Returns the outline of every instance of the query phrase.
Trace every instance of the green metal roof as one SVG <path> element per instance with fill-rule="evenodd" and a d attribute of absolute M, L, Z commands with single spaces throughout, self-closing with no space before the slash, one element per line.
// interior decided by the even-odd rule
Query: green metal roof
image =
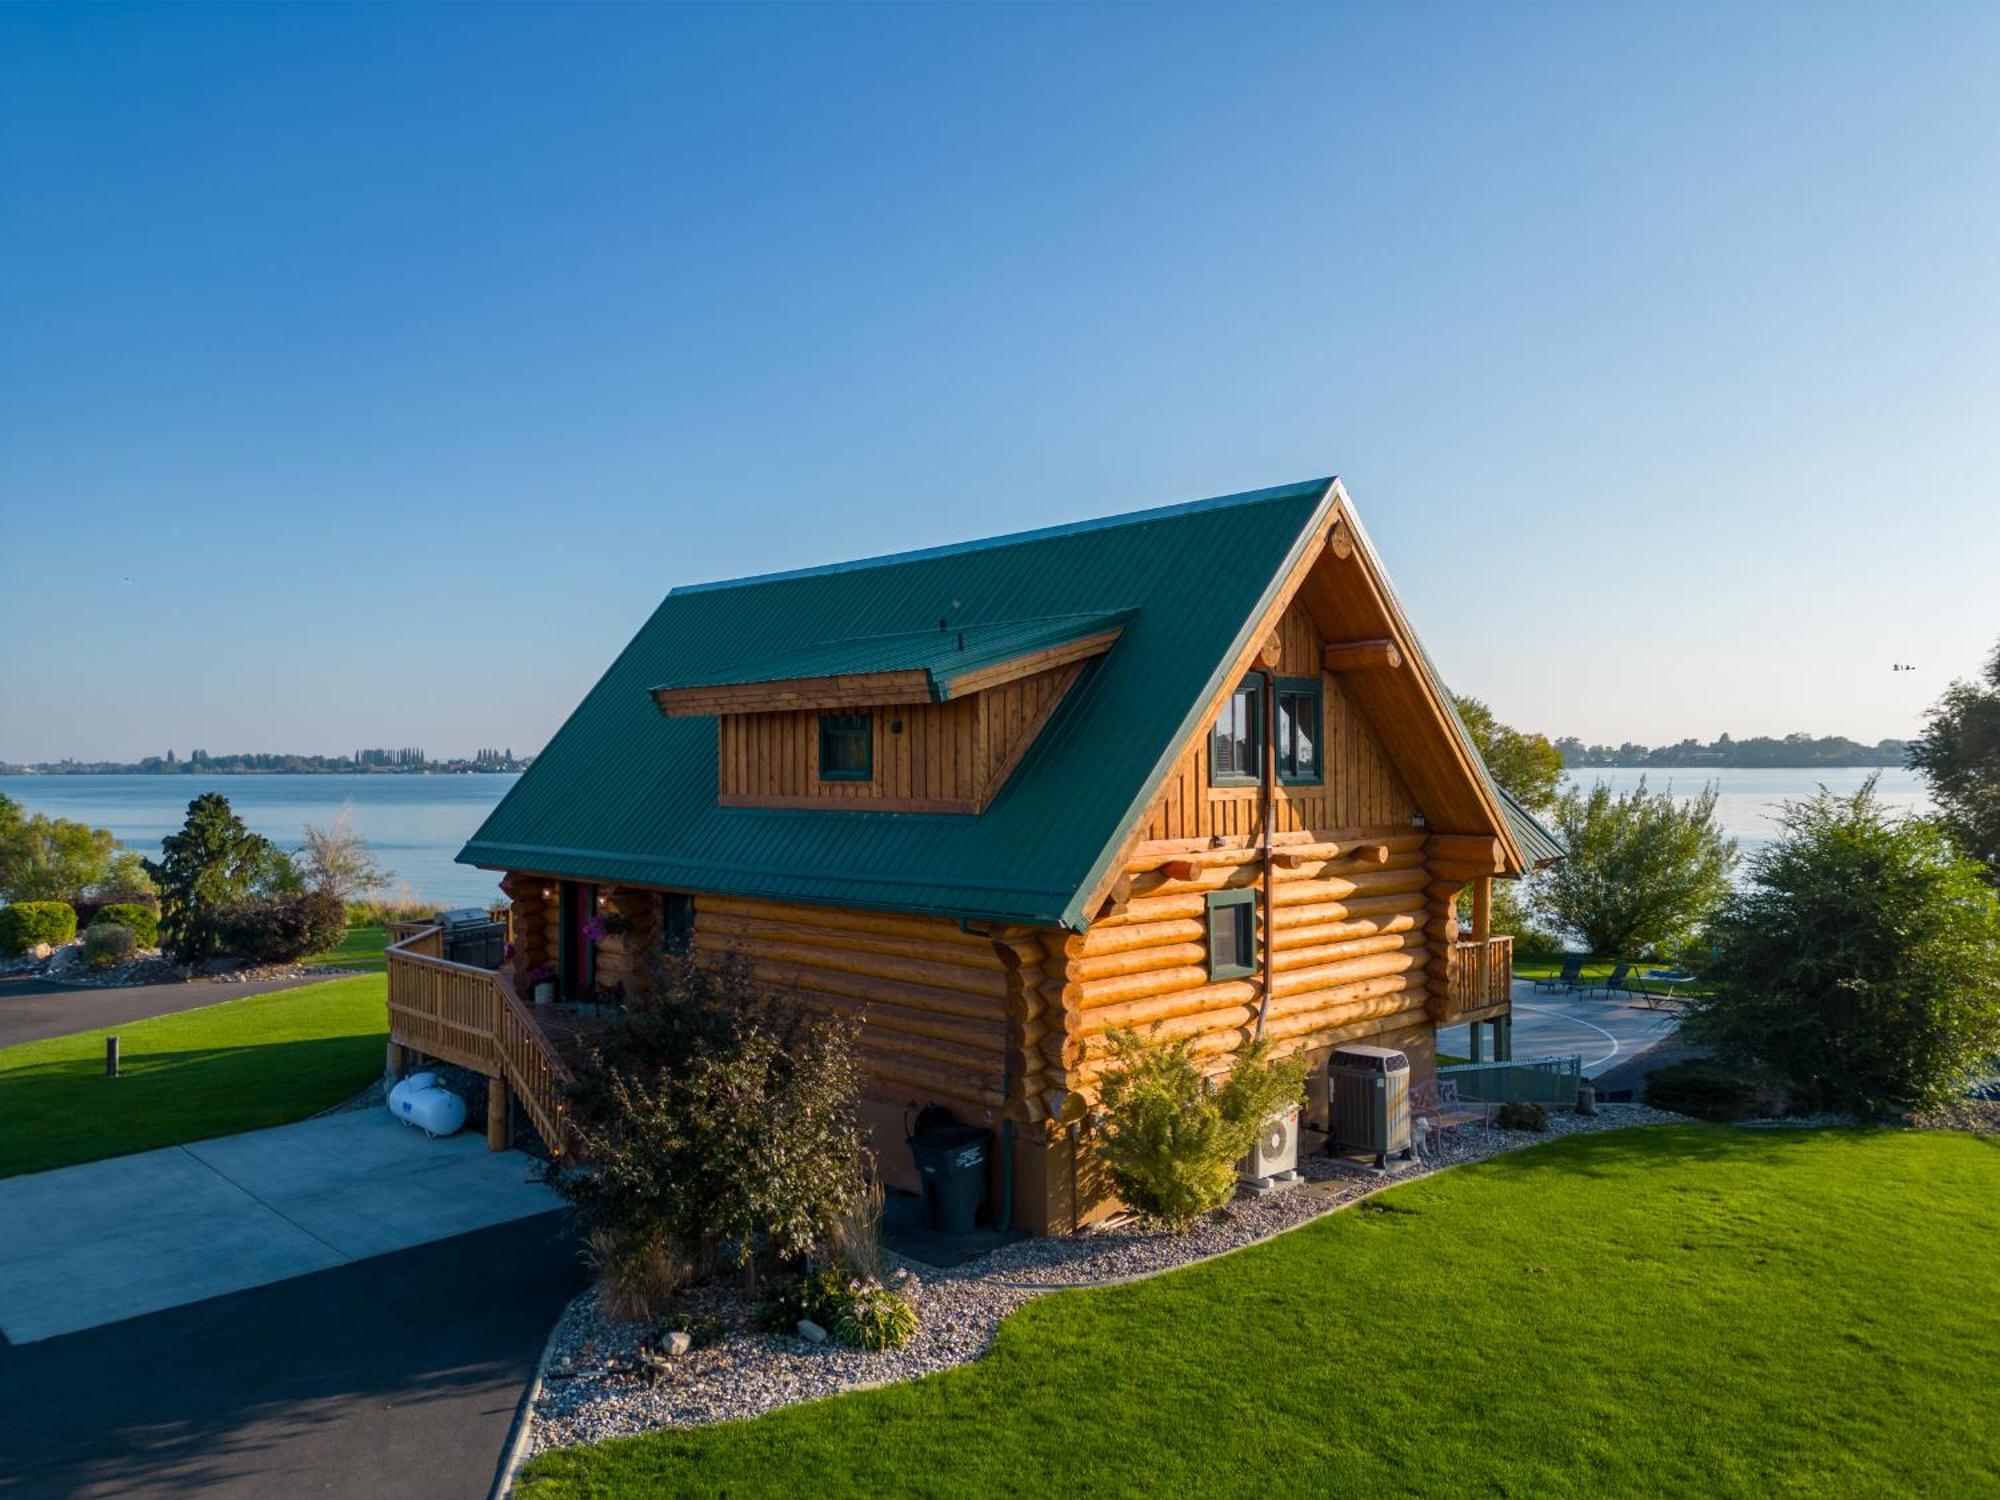
<path fill-rule="evenodd" d="M 1332 502 L 1328 479 L 877 559 L 673 590 L 459 855 L 460 862 L 580 878 L 1040 925 L 1081 926 L 1083 905 L 1170 770 L 1174 758 Z M 1124 615 L 1124 632 L 1107 654 L 1093 659 L 991 804 L 979 816 L 718 807 L 715 726 L 710 717 L 662 717 L 649 694 L 660 683 L 737 679 L 747 663 L 795 662 L 830 643 L 935 634 L 938 620 L 997 639 L 1028 621 Z"/>
<path fill-rule="evenodd" d="M 953 696 L 953 684 L 972 673 L 1117 629 L 1130 619 L 1131 611 L 1082 613 L 960 625 L 945 611 L 931 628 L 866 637 L 825 640 L 755 662 L 703 670 L 684 669 L 653 685 L 655 691 L 702 687 L 746 685 L 822 677 L 924 671 L 933 701 L 946 701 Z"/>
<path fill-rule="evenodd" d="M 1531 870 L 1566 858 L 1568 851 L 1555 834 L 1536 818 L 1534 814 L 1503 787 L 1493 780 L 1489 771 L 1488 778 L 1499 799 L 1511 833 Z"/>

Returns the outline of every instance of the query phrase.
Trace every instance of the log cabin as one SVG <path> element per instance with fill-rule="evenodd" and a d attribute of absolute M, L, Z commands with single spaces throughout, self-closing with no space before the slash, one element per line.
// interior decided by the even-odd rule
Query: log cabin
<path fill-rule="evenodd" d="M 493 1079 L 489 1131 L 502 1140 L 512 1097 L 555 1149 L 561 1147 L 559 1011 L 526 1003 L 519 976 L 547 966 L 561 999 L 584 1001 L 641 984 L 653 946 L 746 963 L 757 979 L 815 1006 L 857 1012 L 871 1085 L 863 1105 L 888 1182 L 910 1186 L 903 1125 L 926 1105 L 996 1129 L 991 1198 L 1014 1224 L 1039 1232 L 1071 1229 L 1115 1207 L 1088 1149 L 1096 1084 L 1115 1027 L 1185 1038 L 1218 1071 L 1254 1036 L 1320 1061 L 1337 1043 L 1365 1039 L 1406 1051 L 1417 1079 L 1432 1072 L 1440 1026 L 1490 1028 L 1495 1057 L 1509 1053 L 1509 939 L 1488 932 L 1490 887 L 1562 852 L 1488 775 L 1337 478 L 1319 480 L 967 543 L 672 591 L 458 856 L 499 873 L 511 906 L 513 961 L 495 975 L 444 962 L 432 932 L 391 949 L 392 1062 L 415 1052 L 477 1067 Z"/>

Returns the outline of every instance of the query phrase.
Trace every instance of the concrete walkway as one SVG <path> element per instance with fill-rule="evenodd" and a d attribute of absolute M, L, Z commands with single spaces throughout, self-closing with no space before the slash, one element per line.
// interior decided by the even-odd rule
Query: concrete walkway
<path fill-rule="evenodd" d="M 29 1343 L 295 1277 L 552 1210 L 561 1200 L 534 1178 L 534 1163 L 516 1152 L 489 1153 L 477 1130 L 434 1141 L 379 1109 L 366 1110 L 0 1181 L 0 1331 L 13 1344 Z"/>
<path fill-rule="evenodd" d="M 116 987 L 72 986 L 28 976 L 0 977 L 0 1049 L 20 1043 L 126 1024 L 134 1021 L 324 981 L 323 976 L 230 983 L 214 980 Z"/>

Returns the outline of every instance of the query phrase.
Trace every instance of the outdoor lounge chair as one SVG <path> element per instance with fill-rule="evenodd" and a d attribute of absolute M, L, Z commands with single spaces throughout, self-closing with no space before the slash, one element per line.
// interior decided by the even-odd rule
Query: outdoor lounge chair
<path fill-rule="evenodd" d="M 1637 994 L 1641 991 L 1639 983 L 1631 977 L 1632 964 L 1620 960 L 1607 978 L 1593 985 L 1587 986 L 1585 992 L 1610 994 L 1614 993 Z"/>
<path fill-rule="evenodd" d="M 1532 986 L 1536 990 L 1545 989 L 1575 989 L 1579 985 L 1582 966 L 1586 957 L 1580 954 L 1567 954 L 1564 958 L 1561 970 L 1558 974 L 1535 979 Z"/>

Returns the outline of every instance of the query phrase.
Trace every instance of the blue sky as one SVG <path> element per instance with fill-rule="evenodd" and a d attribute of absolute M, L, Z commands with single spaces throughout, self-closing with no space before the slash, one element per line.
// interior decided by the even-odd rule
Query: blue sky
<path fill-rule="evenodd" d="M 93 7 L 0 9 L 0 759 L 419 743 L 439 752 L 541 744 L 667 588 L 1340 472 L 1448 680 L 1531 728 L 1609 740 L 1793 731 L 1898 735 L 2000 635 L 2000 10 L 1990 6 L 1633 7 Z"/>

